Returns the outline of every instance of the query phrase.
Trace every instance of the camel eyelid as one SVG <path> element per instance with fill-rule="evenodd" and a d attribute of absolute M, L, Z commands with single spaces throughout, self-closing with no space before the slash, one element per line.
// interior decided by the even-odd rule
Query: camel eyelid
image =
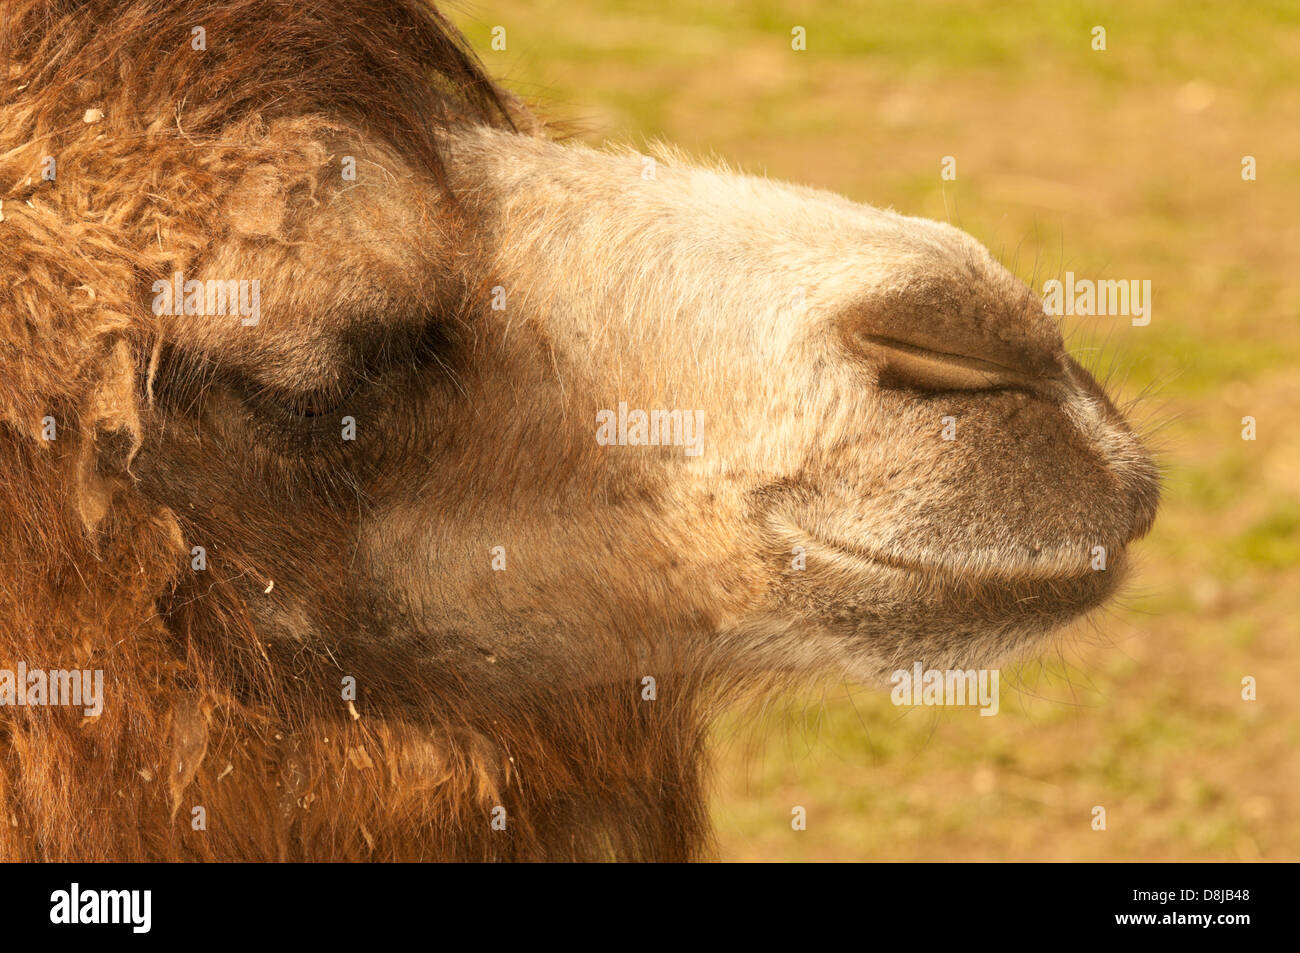
<path fill-rule="evenodd" d="M 349 354 L 334 381 L 319 387 L 290 390 L 247 379 L 243 381 L 243 391 L 257 402 L 267 404 L 290 416 L 309 420 L 331 415 L 349 402 L 393 380 L 395 376 L 426 368 L 455 380 L 453 351 L 456 345 L 441 316 L 434 316 L 423 322 L 415 322 L 395 333 L 379 339 L 378 344 L 366 341 L 353 345 L 343 344 Z"/>

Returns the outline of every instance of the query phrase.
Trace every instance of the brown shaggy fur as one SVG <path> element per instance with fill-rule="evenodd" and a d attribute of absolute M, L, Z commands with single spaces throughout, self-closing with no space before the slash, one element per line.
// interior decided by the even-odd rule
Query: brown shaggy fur
<path fill-rule="evenodd" d="M 0 664 L 105 670 L 109 703 L 97 719 L 67 707 L 0 710 L 0 854 L 7 859 L 370 859 L 687 858 L 703 845 L 704 817 L 697 781 L 699 723 L 687 692 L 650 710 L 630 690 L 563 692 L 550 699 L 476 696 L 472 713 L 444 703 L 422 711 L 400 701 L 417 694 L 409 667 L 394 690 L 391 659 L 354 657 L 345 666 L 363 688 L 355 707 L 339 700 L 340 664 L 327 657 L 280 653 L 259 639 L 218 566 L 202 587 L 187 583 L 189 548 L 176 514 L 142 500 L 130 476 L 156 331 L 136 291 L 194 259 L 208 236 L 196 229 L 240 170 L 267 161 L 292 177 L 292 157 L 259 153 L 256 145 L 213 147 L 211 141 L 256 143 L 257 131 L 280 117 L 321 116 L 365 131 L 441 181 L 440 129 L 459 119 L 506 126 L 527 121 L 437 15 L 409 0 L 295 4 L 294 16 L 266 0 L 4 0 L 0 49 L 0 184 L 4 278 L 0 299 Z M 185 56 L 194 23 L 240 42 L 215 44 L 205 58 Z M 425 697 L 455 698 L 454 674 L 433 673 Z M 39 181 L 44 155 L 57 155 L 62 183 Z M 508 811 L 508 830 L 492 831 L 488 812 L 498 804 Z M 209 830 L 191 830 L 191 805 L 206 807 Z M 42 440 L 39 422 L 48 415 L 59 421 L 56 441 Z M 84 116 L 93 108 L 113 118 L 111 136 Z"/>

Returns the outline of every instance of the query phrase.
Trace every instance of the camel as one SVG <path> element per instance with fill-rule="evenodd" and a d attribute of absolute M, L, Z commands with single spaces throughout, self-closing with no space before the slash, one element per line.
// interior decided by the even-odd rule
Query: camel
<path fill-rule="evenodd" d="M 0 447 L 0 670 L 102 673 L 102 699 L 0 706 L 0 856 L 13 860 L 692 860 L 711 854 L 706 795 L 708 726 L 731 696 L 829 676 L 882 686 L 895 669 L 983 667 L 1021 655 L 1113 596 L 1158 507 L 1157 469 L 1138 435 L 1066 346 L 1041 301 L 970 236 L 952 226 L 690 161 L 666 148 L 653 157 L 556 141 L 542 118 L 493 82 L 454 28 L 422 0 L 335 0 L 289 7 L 266 0 L 4 0 L 0 113 Z"/>

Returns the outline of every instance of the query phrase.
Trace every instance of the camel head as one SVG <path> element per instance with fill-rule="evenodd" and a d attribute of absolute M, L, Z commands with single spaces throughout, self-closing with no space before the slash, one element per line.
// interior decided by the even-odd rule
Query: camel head
<path fill-rule="evenodd" d="M 971 237 L 948 225 L 876 209 L 833 195 L 660 157 L 586 149 L 476 125 L 449 135 L 446 170 L 458 210 L 397 157 L 354 133 L 321 151 L 356 154 L 368 184 L 327 183 L 290 244 L 270 249 L 234 241 L 214 253 L 200 278 L 263 274 L 263 324 L 250 330 L 232 321 L 213 331 L 214 363 L 239 366 L 255 392 L 289 395 L 272 403 L 211 394 L 212 434 L 228 433 L 225 506 L 247 509 L 249 460 L 273 453 L 283 480 L 258 479 L 256 510 L 284 513 L 284 540 L 267 539 L 266 577 L 338 561 L 337 577 L 357 587 L 349 603 L 373 612 L 361 637 L 415 643 L 502 680 L 631 675 L 611 644 L 633 645 L 639 669 L 714 666 L 840 674 L 869 681 L 916 660 L 942 667 L 993 663 L 1104 601 L 1125 570 L 1125 547 L 1152 524 L 1157 492 L 1150 456 L 1095 380 L 1070 357 L 1042 303 Z M 260 574 L 247 584 L 265 626 L 292 639 L 322 638 L 331 628 L 311 607 L 315 585 L 260 598 Z M 293 544 L 304 523 L 347 521 L 333 537 Z M 177 426 L 176 439 L 202 454 L 197 418 Z M 343 415 L 357 420 L 356 442 L 340 440 Z M 310 500 L 318 517 L 293 515 Z"/>
<path fill-rule="evenodd" d="M 182 63 L 194 120 L 146 83 L 145 56 L 126 84 L 137 98 L 108 86 L 68 108 L 85 148 L 88 174 L 115 160 L 124 184 L 98 201 L 110 219 L 152 189 L 154 208 L 140 237 L 152 256 L 126 291 L 151 328 L 146 432 L 131 468 L 143 492 L 178 515 L 186 542 L 206 547 L 268 641 L 413 653 L 489 685 L 611 677 L 669 668 L 828 672 L 870 681 L 903 663 L 970 666 L 1006 657 L 1106 599 L 1124 572 L 1126 546 L 1151 526 L 1158 494 L 1151 458 L 1099 385 L 1066 351 L 1058 326 L 1031 291 L 964 231 L 825 193 L 657 155 L 561 145 L 521 126 L 439 23 L 418 19 L 442 46 L 404 54 L 415 72 L 435 60 L 454 92 L 438 92 L 436 163 L 378 118 L 338 108 L 306 78 L 294 111 L 211 108 L 213 75 L 245 68 L 244 87 L 292 79 L 293 23 L 261 40 L 214 33 L 233 28 L 228 11 L 208 25 L 209 47 Z M 361 99 L 382 77 L 338 77 Z M 179 2 L 153 29 L 179 30 L 187 5 Z M 81 189 L 71 163 L 47 192 Z M 369 107 L 417 109 L 422 100 Z"/>
<path fill-rule="evenodd" d="M 4 186 L 58 158 L 57 177 L 33 180 L 3 204 L 7 227 L 47 235 L 46 255 L 26 281 L 95 331 L 76 360 L 129 375 L 137 400 L 123 441 L 101 433 L 96 474 L 118 486 L 100 508 L 110 513 L 126 492 L 173 518 L 184 562 L 163 615 L 196 631 L 250 630 L 275 659 L 327 658 L 375 672 L 392 697 L 418 707 L 428 686 L 516 711 L 556 687 L 727 676 L 826 675 L 876 682 L 900 666 L 983 666 L 1015 654 L 1108 599 L 1125 573 L 1127 547 L 1150 528 L 1157 504 L 1156 470 L 1140 440 L 1095 379 L 1071 357 L 1040 300 L 971 236 L 949 225 L 681 158 L 559 143 L 489 81 L 447 25 L 414 2 L 286 9 L 260 0 L 157 3 L 22 0 L 11 77 L 30 84 L 8 102 Z"/>

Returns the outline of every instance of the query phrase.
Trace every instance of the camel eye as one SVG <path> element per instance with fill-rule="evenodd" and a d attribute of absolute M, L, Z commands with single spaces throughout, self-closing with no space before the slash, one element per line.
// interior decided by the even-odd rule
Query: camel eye
<path fill-rule="evenodd" d="M 405 386 L 420 387 L 419 381 L 454 380 L 456 358 L 445 330 L 439 322 L 431 320 L 376 340 L 359 341 L 345 347 L 348 356 L 330 372 L 330 379 L 316 386 L 295 387 L 246 373 L 234 376 L 246 405 L 281 431 L 316 430 L 322 424 L 358 410 L 362 402 L 372 411 Z"/>
<path fill-rule="evenodd" d="M 272 393 L 267 395 L 267 400 L 287 415 L 309 419 L 324 417 L 341 409 L 349 397 L 356 393 L 358 388 L 354 386 L 345 393 L 341 393 L 339 388 L 329 388 L 311 392 L 290 394 Z"/>
<path fill-rule="evenodd" d="M 348 404 L 362 390 L 363 380 L 360 376 L 340 383 L 308 391 L 290 391 L 265 387 L 258 395 L 264 403 L 268 404 L 284 417 L 314 420 L 333 415 L 344 410 Z"/>

